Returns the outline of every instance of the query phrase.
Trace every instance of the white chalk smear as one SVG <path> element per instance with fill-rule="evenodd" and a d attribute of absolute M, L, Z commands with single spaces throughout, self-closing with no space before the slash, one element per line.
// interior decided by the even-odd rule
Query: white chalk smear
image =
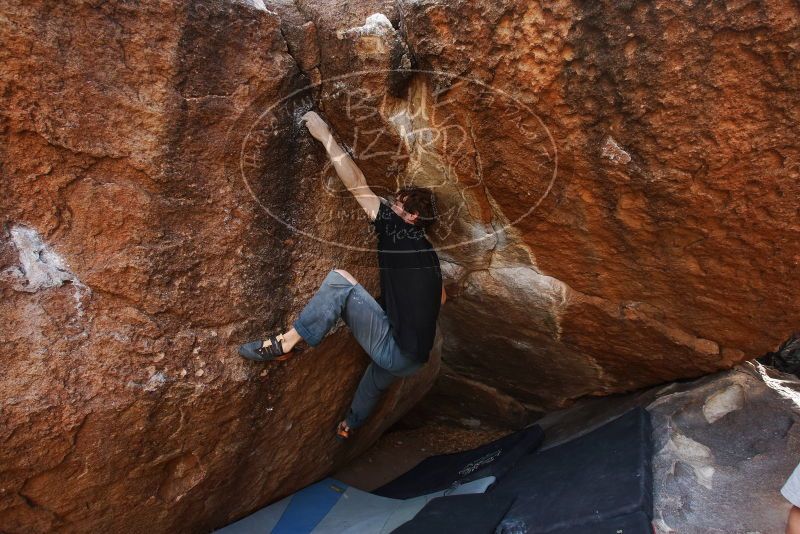
<path fill-rule="evenodd" d="M 394 34 L 395 30 L 387 16 L 381 13 L 375 13 L 367 17 L 364 25 L 343 30 L 337 30 L 337 38 L 341 39 L 348 35 L 364 36 L 365 35 L 382 36 Z"/>
<path fill-rule="evenodd" d="M 66 282 L 78 283 L 78 279 L 69 269 L 64 259 L 47 246 L 35 230 L 18 224 L 10 230 L 11 240 L 19 254 L 19 265 L 5 269 L 4 274 L 17 280 L 15 290 L 33 293 L 43 289 L 59 286 Z"/>
<path fill-rule="evenodd" d="M 54 287 L 58 287 L 67 282 L 71 283 L 75 290 L 76 306 L 79 316 L 83 316 L 82 296 L 91 292 L 69 268 L 65 260 L 44 242 L 36 230 L 23 225 L 16 225 L 10 229 L 10 240 L 18 252 L 19 265 L 9 267 L 0 273 L 0 278 L 11 281 L 15 290 L 23 292 L 32 293 Z"/>
<path fill-rule="evenodd" d="M 242 4 L 250 6 L 258 10 L 273 13 L 272 11 L 268 10 L 266 6 L 262 0 L 240 0 Z"/>
<path fill-rule="evenodd" d="M 622 164 L 628 164 L 631 160 L 630 154 L 623 149 L 612 137 L 608 136 L 603 144 L 601 155 L 615 163 Z"/>

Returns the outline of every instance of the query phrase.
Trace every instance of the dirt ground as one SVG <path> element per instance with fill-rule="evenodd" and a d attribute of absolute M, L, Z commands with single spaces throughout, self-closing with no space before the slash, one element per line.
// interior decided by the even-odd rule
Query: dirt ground
<path fill-rule="evenodd" d="M 333 474 L 333 477 L 351 486 L 367 491 L 372 491 L 411 469 L 424 459 L 430 456 L 469 450 L 508 434 L 509 430 L 489 427 L 467 428 L 440 423 L 432 422 L 417 428 L 409 428 L 395 427 L 381 437 L 372 448 L 339 471 Z"/>

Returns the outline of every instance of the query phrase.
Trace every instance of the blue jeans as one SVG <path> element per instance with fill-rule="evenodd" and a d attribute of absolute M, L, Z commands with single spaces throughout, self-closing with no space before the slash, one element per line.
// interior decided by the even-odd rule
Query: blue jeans
<path fill-rule="evenodd" d="M 341 317 L 348 326 L 356 340 L 372 359 L 359 384 L 346 419 L 348 427 L 355 428 L 361 426 L 373 410 L 381 396 L 397 378 L 411 375 L 424 365 L 414 360 L 402 351 L 393 337 L 387 315 L 378 303 L 360 283 L 353 284 L 337 271 L 331 269 L 321 286 L 302 311 L 293 326 L 302 338 L 311 346 L 317 346 Z"/>

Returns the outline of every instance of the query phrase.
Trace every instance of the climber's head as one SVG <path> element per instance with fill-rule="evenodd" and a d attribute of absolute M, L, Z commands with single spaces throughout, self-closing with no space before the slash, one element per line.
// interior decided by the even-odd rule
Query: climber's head
<path fill-rule="evenodd" d="M 426 228 L 432 225 L 436 220 L 438 216 L 435 193 L 430 189 L 421 187 L 407 186 L 400 189 L 395 196 L 395 205 L 403 212 L 402 216 L 405 221 L 420 227 Z"/>

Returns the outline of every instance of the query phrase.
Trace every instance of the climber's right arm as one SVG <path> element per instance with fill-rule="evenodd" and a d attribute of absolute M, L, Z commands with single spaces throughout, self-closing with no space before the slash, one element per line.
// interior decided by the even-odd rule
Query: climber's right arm
<path fill-rule="evenodd" d="M 336 171 L 346 188 L 350 191 L 367 214 L 371 222 L 375 219 L 380 203 L 379 199 L 367 184 L 365 176 L 352 159 L 335 140 L 326 123 L 312 110 L 302 116 L 310 133 L 323 144 Z"/>

